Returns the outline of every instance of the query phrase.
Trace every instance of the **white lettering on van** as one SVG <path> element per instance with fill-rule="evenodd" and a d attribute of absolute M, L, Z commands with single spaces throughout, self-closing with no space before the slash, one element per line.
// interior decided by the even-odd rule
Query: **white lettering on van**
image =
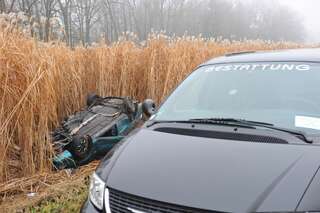
<path fill-rule="evenodd" d="M 307 71 L 311 70 L 311 69 L 310 65 L 303 64 L 301 65 L 297 65 L 296 68 L 297 70 L 302 71 Z"/>
<path fill-rule="evenodd" d="M 296 65 L 290 64 L 284 64 L 283 66 L 283 70 L 287 70 L 291 71 L 294 70 L 295 66 Z"/>
<path fill-rule="evenodd" d="M 307 71 L 311 70 L 311 66 L 307 64 L 233 64 L 231 65 L 226 65 L 212 66 L 208 68 L 208 69 L 204 71 L 208 73 L 213 71 L 220 72 L 239 71 L 250 71 L 248 72 L 257 71 L 303 71 Z"/>

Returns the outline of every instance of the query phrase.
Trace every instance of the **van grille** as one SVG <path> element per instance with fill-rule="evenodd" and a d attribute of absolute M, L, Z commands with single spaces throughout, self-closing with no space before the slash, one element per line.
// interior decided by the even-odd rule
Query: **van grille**
<path fill-rule="evenodd" d="M 133 213 L 137 212 L 150 213 L 218 213 L 215 211 L 208 211 L 197 209 L 171 204 L 156 201 L 132 195 L 115 190 L 109 188 L 109 200 L 110 208 L 112 213 Z"/>

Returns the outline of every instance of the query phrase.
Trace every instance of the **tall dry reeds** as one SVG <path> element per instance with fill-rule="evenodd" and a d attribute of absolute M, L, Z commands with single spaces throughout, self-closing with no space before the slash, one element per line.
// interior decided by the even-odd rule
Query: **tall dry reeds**
<path fill-rule="evenodd" d="M 110 46 L 102 45 L 90 48 L 77 48 L 73 51 L 62 44 L 49 44 L 39 43 L 17 32 L 2 30 L 0 34 L 0 183 L 14 178 L 31 175 L 50 170 L 50 158 L 52 154 L 50 144 L 50 132 L 59 122 L 65 116 L 81 108 L 84 104 L 86 95 L 90 92 L 95 92 L 101 95 L 132 96 L 140 100 L 147 97 L 152 98 L 159 102 L 196 66 L 208 59 L 229 52 L 248 50 L 258 50 L 288 48 L 297 47 L 297 45 L 286 43 L 277 43 L 261 41 L 222 41 L 206 40 L 199 38 L 167 38 L 161 35 L 154 35 L 143 44 L 138 45 L 129 41 L 121 41 Z"/>

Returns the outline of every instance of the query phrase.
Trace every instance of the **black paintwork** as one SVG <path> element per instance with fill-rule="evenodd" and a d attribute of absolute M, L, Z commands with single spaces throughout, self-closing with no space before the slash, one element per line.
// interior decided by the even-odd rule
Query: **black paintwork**
<path fill-rule="evenodd" d="M 115 148 L 113 152 L 103 160 L 97 170 L 97 174 L 106 181 L 108 187 L 130 194 L 162 202 L 195 208 L 210 210 L 230 212 L 269 212 L 320 211 L 320 174 L 319 170 L 320 162 L 320 145 L 302 143 L 292 136 L 285 136 L 267 129 L 265 134 L 272 134 L 288 141 L 288 144 L 257 143 L 245 141 L 200 137 L 156 131 L 156 127 L 149 128 L 144 127 Z M 297 61 L 320 62 L 320 49 L 305 49 L 263 53 L 248 53 L 218 58 L 204 64 L 249 62 L 260 61 Z M 257 132 L 257 130 L 238 128 L 240 132 Z M 230 127 L 218 127 L 222 131 L 230 131 Z M 167 127 L 174 124 L 160 124 Z M 181 124 L 187 128 L 188 124 Z"/>
<path fill-rule="evenodd" d="M 100 211 L 94 207 L 94 205 L 89 201 L 91 200 L 87 199 L 84 204 L 83 204 L 80 212 L 83 213 L 97 213 L 102 212 Z"/>
<path fill-rule="evenodd" d="M 291 211 L 295 210 L 303 194 L 319 166 L 320 158 L 320 147 L 311 145 L 268 144 L 233 141 L 229 140 L 209 139 L 156 132 L 151 130 L 142 129 L 139 133 L 132 137 L 113 167 L 107 181 L 108 186 L 121 191 L 164 202 L 197 208 L 229 212 L 276 211 Z"/>
<path fill-rule="evenodd" d="M 298 208 L 298 211 L 304 211 L 315 210 L 319 211 L 320 209 L 320 198 L 319 194 L 320 190 L 320 171 L 318 170 L 311 183 L 308 187 L 304 196 Z"/>

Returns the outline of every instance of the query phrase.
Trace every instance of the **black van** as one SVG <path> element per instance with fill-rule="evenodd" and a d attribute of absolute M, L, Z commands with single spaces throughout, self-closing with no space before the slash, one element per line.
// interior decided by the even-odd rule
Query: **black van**
<path fill-rule="evenodd" d="M 81 210 L 84 212 L 130 213 L 223 212 L 293 212 L 320 211 L 320 54 L 320 49 L 300 49 L 274 52 L 248 52 L 229 54 L 223 57 L 217 58 L 199 66 L 168 98 L 144 126 L 133 133 L 117 146 L 106 156 L 92 176 L 89 197 Z M 151 113 L 153 105 L 149 100 L 144 110 Z"/>

